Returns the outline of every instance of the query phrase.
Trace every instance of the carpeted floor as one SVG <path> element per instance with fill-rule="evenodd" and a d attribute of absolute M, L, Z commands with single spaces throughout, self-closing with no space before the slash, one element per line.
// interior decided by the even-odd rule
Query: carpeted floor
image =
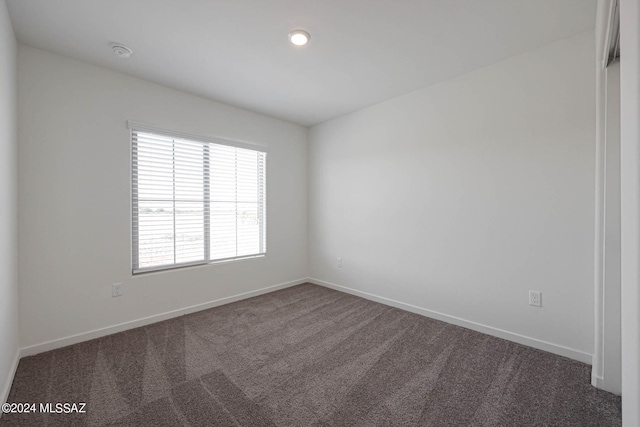
<path fill-rule="evenodd" d="M 588 365 L 311 284 L 306 284 L 22 359 L 7 402 L 52 403 L 86 403 L 86 414 L 59 414 L 53 413 L 3 414 L 0 425 L 235 426 L 366 426 L 373 425 L 396 426 L 621 426 L 620 397 L 590 387 Z"/>

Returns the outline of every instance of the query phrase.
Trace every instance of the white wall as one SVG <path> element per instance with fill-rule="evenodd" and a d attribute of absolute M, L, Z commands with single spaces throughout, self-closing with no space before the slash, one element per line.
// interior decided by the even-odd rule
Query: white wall
<path fill-rule="evenodd" d="M 84 63 L 21 45 L 18 54 L 19 84 L 19 212 L 20 340 L 23 347 L 35 346 L 29 352 L 54 347 L 58 344 L 38 346 L 43 343 L 271 286 L 298 280 L 307 276 L 306 128 L 217 103 Z M 263 258 L 135 276 L 131 276 L 130 219 L 130 143 L 126 120 L 135 120 L 203 136 L 217 136 L 266 144 L 268 153 L 267 197 L 268 255 Z M 112 299 L 110 285 L 122 281 L 124 296 Z"/>
<path fill-rule="evenodd" d="M 587 32 L 437 85 L 428 87 L 311 128 L 309 135 L 309 206 L 310 272 L 313 279 L 409 304 L 433 315 L 589 362 L 593 351 L 593 265 L 595 100 L 594 87 L 594 32 Z M 529 289 L 542 291 L 543 308 L 528 306 Z M 336 268 L 336 257 L 343 257 L 344 268 Z"/>
<path fill-rule="evenodd" d="M 17 75 L 16 42 L 6 6 L 5 1 L 0 0 L 0 394 L 0 403 L 5 402 L 17 363 L 18 349 L 18 308 L 17 247 L 17 124 Z"/>

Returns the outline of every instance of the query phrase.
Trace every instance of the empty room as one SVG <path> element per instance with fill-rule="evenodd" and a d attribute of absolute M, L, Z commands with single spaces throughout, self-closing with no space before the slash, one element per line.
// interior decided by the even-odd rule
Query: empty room
<path fill-rule="evenodd" d="M 640 426 L 640 0 L 0 0 L 0 425 L 249 426 Z"/>

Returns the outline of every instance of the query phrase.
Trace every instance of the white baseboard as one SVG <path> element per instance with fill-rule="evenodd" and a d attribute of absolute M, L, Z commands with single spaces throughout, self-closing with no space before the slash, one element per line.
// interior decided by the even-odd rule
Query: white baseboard
<path fill-rule="evenodd" d="M 223 305 L 297 285 L 307 282 L 308 278 L 304 278 L 293 281 L 267 287 L 253 291 L 243 293 L 171 311 L 126 322 L 73 335 L 62 338 L 24 347 L 20 349 L 20 357 L 25 357 L 86 341 L 158 322 L 203 310 Z"/>
<path fill-rule="evenodd" d="M 592 364 L 592 355 L 578 350 L 504 330 L 431 310 L 361 291 L 313 278 L 308 278 L 308 282 L 347 293 L 417 314 L 449 323 L 493 336 L 511 341 L 572 359 L 588 364 Z"/>
<path fill-rule="evenodd" d="M 591 379 L 591 385 L 597 388 L 602 389 L 604 388 L 604 381 L 603 377 L 598 376 L 594 374 L 592 374 Z"/>
<path fill-rule="evenodd" d="M 98 329 L 21 348 L 13 363 L 11 378 L 7 380 L 2 396 L 3 400 L 7 398 L 15 372 L 20 358 L 63 347 L 165 320 L 219 306 L 308 282 L 357 296 L 414 313 L 439 320 L 490 335 L 590 364 L 592 360 L 592 355 L 578 350 L 485 325 L 420 307 L 313 278 L 304 278 L 296 280 L 199 304 Z M 601 387 L 602 379 L 598 377 L 591 379 L 597 383 L 596 387 Z"/>
<path fill-rule="evenodd" d="M 0 396 L 1 403 L 3 404 L 7 402 L 8 397 L 19 362 L 20 358 L 20 350 L 16 350 L 13 361 L 10 369 L 9 374 L 2 390 L 2 394 Z"/>

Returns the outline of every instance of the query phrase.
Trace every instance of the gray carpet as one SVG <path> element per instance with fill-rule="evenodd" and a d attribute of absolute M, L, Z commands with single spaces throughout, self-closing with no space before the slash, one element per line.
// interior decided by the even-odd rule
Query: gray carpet
<path fill-rule="evenodd" d="M 620 398 L 589 386 L 590 367 L 585 364 L 311 284 L 306 284 L 22 359 L 7 402 L 58 403 L 86 402 L 86 414 L 3 414 L 0 425 L 229 426 L 418 426 L 621 426 Z"/>

